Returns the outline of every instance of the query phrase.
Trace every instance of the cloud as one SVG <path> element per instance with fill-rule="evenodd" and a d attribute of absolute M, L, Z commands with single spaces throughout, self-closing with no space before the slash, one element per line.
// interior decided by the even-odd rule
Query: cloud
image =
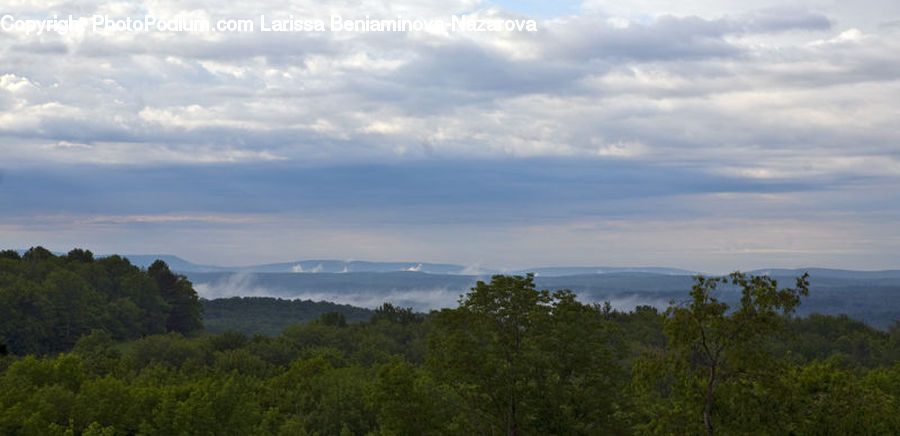
<path fill-rule="evenodd" d="M 251 297 L 283 297 L 285 296 L 276 291 L 257 285 L 253 275 L 248 273 L 234 273 L 225 276 L 218 280 L 210 282 L 204 282 L 194 281 L 193 287 L 201 298 L 211 299 L 222 298 L 227 298 L 236 296 Z"/>
<path fill-rule="evenodd" d="M 421 312 L 457 307 L 459 298 L 468 292 L 469 288 L 452 288 L 446 287 L 402 289 L 379 288 L 354 291 L 343 290 L 327 291 L 310 291 L 306 289 L 284 288 L 264 284 L 255 275 L 246 273 L 235 273 L 219 276 L 211 280 L 201 277 L 192 278 L 194 288 L 203 299 L 226 298 L 236 296 L 269 297 L 331 302 L 373 309 L 387 302 L 400 307 L 410 307 Z M 665 297 L 655 296 L 638 293 L 601 293 L 586 291 L 578 295 L 579 300 L 588 304 L 610 302 L 613 308 L 620 311 L 629 311 L 640 305 L 648 305 L 664 310 L 670 301 Z M 350 280 L 363 280 L 358 277 Z"/>
<path fill-rule="evenodd" d="M 812 11 L 797 7 L 777 7 L 752 11 L 743 15 L 738 18 L 739 25 L 747 32 L 781 32 L 802 30 L 815 31 L 823 31 L 831 29 L 835 24 L 833 20 L 823 13 Z"/>
<path fill-rule="evenodd" d="M 247 218 L 205 215 L 207 216 L 183 216 L 161 215 L 129 215 L 127 216 L 100 216 L 92 217 L 82 221 L 85 224 L 118 224 L 141 223 L 167 223 L 190 222 L 221 223 L 247 223 L 253 221 Z"/>
<path fill-rule="evenodd" d="M 580 298 L 586 303 L 592 303 L 601 304 L 608 301 L 613 309 L 618 311 L 625 312 L 633 311 L 637 306 L 651 306 L 661 311 L 665 310 L 669 305 L 669 300 L 662 298 L 651 298 L 638 294 L 633 294 L 626 296 L 616 296 L 612 298 L 596 298 L 590 299 Z"/>
<path fill-rule="evenodd" d="M 210 281 L 200 278 L 192 278 L 194 288 L 200 297 L 209 299 L 239 296 L 270 297 L 319 301 L 326 301 L 373 309 L 388 301 L 400 307 L 411 307 L 415 310 L 425 312 L 446 307 L 456 307 L 459 296 L 467 291 L 466 289 L 437 288 L 431 289 L 369 289 L 353 291 L 342 290 L 328 291 L 310 291 L 305 289 L 281 288 L 262 284 L 253 274 L 243 273 L 235 273 L 216 277 Z"/>
<path fill-rule="evenodd" d="M 253 3 L 191 0 L 119 2 L 11 2 L 6 12 L 20 16 L 104 14 L 209 17 L 306 16 L 443 17 L 464 12 L 478 17 L 516 18 L 539 13 L 539 33 L 334 33 L 100 34 L 88 31 L 39 35 L 0 31 L 0 151 L 5 178 L 0 188 L 0 216 L 5 220 L 5 238 L 45 237 L 69 244 L 95 237 L 112 242 L 130 227 L 166 229 L 219 246 L 240 247 L 223 234 L 236 229 L 277 243 L 279 231 L 298 241 L 353 247 L 332 257 L 368 255 L 397 237 L 405 242 L 395 253 L 439 255 L 441 247 L 428 248 L 428 232 L 445 231 L 454 237 L 433 236 L 463 264 L 486 259 L 464 246 L 483 246 L 472 234 L 497 244 L 520 233 L 497 228 L 548 228 L 560 241 L 528 240 L 547 246 L 549 258 L 566 256 L 567 246 L 581 247 L 581 256 L 593 255 L 574 236 L 582 224 L 629 220 L 657 229 L 676 228 L 691 220 L 720 219 L 740 234 L 740 215 L 793 229 L 806 219 L 812 227 L 872 236 L 858 227 L 874 221 L 879 229 L 897 213 L 892 196 L 900 179 L 898 110 L 900 36 L 890 18 L 900 12 L 897 1 L 877 0 L 859 4 L 805 1 L 585 1 L 581 6 L 517 10 L 510 4 L 475 1 L 293 2 L 289 10 L 274 0 Z M 820 250 L 846 254 L 851 242 L 828 238 L 832 246 L 813 243 L 814 234 L 801 233 L 803 243 L 793 246 L 770 234 L 764 247 L 746 247 L 748 253 Z M 875 242 L 880 253 L 898 253 L 889 235 Z M 659 229 L 653 236 L 675 247 L 683 238 Z M 398 228 L 412 228 L 421 240 L 405 236 Z M 43 232 L 50 221 L 61 230 L 56 235 Z M 329 235 L 312 236 L 298 222 Z M 693 228 L 694 237 L 710 234 Z"/>
<path fill-rule="evenodd" d="M 0 115 L 0 133 L 9 137 L 2 147 L 19 161 L 134 163 L 245 161 L 283 159 L 343 160 L 419 156 L 524 156 L 592 154 L 597 135 L 608 144 L 639 143 L 672 159 L 664 139 L 679 139 L 678 128 L 657 121 L 678 110 L 681 124 L 716 118 L 716 122 L 745 125 L 738 131 L 759 132 L 782 141 L 795 135 L 796 127 L 767 125 L 747 118 L 747 113 L 720 113 L 694 106 L 710 96 L 720 98 L 751 89 L 818 92 L 829 79 L 852 82 L 885 70 L 892 61 L 892 41 L 876 36 L 868 43 L 874 50 L 858 55 L 858 67 L 819 48 L 795 43 L 792 37 L 760 46 L 752 35 L 786 31 L 811 33 L 812 41 L 839 38 L 826 35 L 836 21 L 824 13 L 792 6 L 714 17 L 663 15 L 617 27 L 596 14 L 571 15 L 544 21 L 539 34 L 429 35 L 241 34 L 203 35 L 115 35 L 47 36 L 68 47 L 65 56 L 52 57 L 24 50 L 8 59 L 16 69 L 3 83 L 29 83 L 33 90 Z M 485 16 L 516 17 L 503 9 L 477 9 L 477 2 L 443 5 L 396 4 L 387 9 L 368 5 L 374 15 L 406 11 L 431 16 L 467 10 Z M 212 13 L 199 3 L 191 7 L 157 2 L 145 9 L 159 14 Z M 37 144 L 64 142 L 102 145 L 86 153 L 43 149 Z M 796 114 L 815 107 L 801 99 L 788 108 Z M 344 4 L 334 4 L 328 12 L 349 12 Z M 685 143 L 688 147 L 708 144 L 706 137 Z M 221 13 L 241 15 L 241 8 L 225 7 Z M 836 113 L 835 131 L 849 119 Z M 297 10 L 317 14 L 317 8 L 304 4 Z M 34 39 L 17 34 L 12 40 L 31 43 Z M 30 68 L 37 56 L 42 59 L 42 69 Z M 103 9 L 98 4 L 84 7 L 84 13 Z M 555 114 L 541 107 L 567 107 Z M 754 145 L 746 140 L 734 142 L 733 147 Z M 166 43 L 149 43 L 162 37 Z"/>

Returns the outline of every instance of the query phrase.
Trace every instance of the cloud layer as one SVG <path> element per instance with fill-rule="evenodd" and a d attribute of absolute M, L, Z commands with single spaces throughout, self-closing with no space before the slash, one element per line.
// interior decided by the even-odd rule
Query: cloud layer
<path fill-rule="evenodd" d="M 735 2 L 588 1 L 549 7 L 526 2 L 438 1 L 347 1 L 237 4 L 210 0 L 142 2 L 7 2 L 4 13 L 27 18 L 92 15 L 221 18 L 366 16 L 431 18 L 462 14 L 484 18 L 537 18 L 540 32 L 277 33 L 98 33 L 90 31 L 38 35 L 0 31 L 0 231 L 10 243 L 99 244 L 118 251 L 138 249 L 171 231 L 173 248 L 217 260 L 215 238 L 235 241 L 225 246 L 253 246 L 245 260 L 275 260 L 260 247 L 279 238 L 307 244 L 303 249 L 336 257 L 372 255 L 382 243 L 384 256 L 460 262 L 653 263 L 701 269 L 811 262 L 851 267 L 897 267 L 884 259 L 899 255 L 897 189 L 900 185 L 900 56 L 900 7 L 896 2 L 873 0 L 851 5 L 835 1 Z M 682 243 L 697 246 L 690 259 L 674 259 Z M 548 249 L 544 256 L 520 253 L 526 242 Z M 608 255 L 586 242 L 623 248 Z M 507 249 L 487 247 L 516 237 Z M 295 259 L 302 250 L 279 252 Z"/>

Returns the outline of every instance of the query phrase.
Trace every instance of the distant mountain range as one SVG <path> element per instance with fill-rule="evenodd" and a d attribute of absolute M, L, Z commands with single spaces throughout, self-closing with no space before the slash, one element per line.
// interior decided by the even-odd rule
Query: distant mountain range
<path fill-rule="evenodd" d="M 900 279 L 900 270 L 861 271 L 855 270 L 832 269 L 822 268 L 788 269 L 771 268 L 755 270 L 748 272 L 757 275 L 767 275 L 775 277 L 784 276 L 796 276 L 800 275 L 804 272 L 808 272 L 813 277 L 826 278 L 849 279 L 859 280 L 860 279 L 874 280 L 883 279 Z"/>
<path fill-rule="evenodd" d="M 261 296 L 331 302 L 369 308 L 374 308 L 385 302 L 422 311 L 456 306 L 461 296 L 474 286 L 477 280 L 488 280 L 485 276 L 397 271 L 393 272 L 306 273 L 210 272 L 185 272 L 200 296 L 209 299 L 237 296 Z M 538 276 L 535 280 L 536 288 L 552 290 L 569 289 L 577 295 L 579 300 L 588 303 L 610 302 L 615 309 L 630 310 L 639 305 L 648 305 L 663 309 L 672 301 L 683 303 L 689 301 L 689 292 L 694 282 L 691 276 L 635 272 L 612 272 L 562 276 Z M 900 278 L 859 278 L 835 277 L 835 270 L 811 275 L 810 296 L 804 299 L 798 313 L 803 316 L 812 313 L 838 314 L 843 313 L 882 329 L 890 327 L 894 320 L 900 320 Z M 737 302 L 741 294 L 732 286 L 720 286 L 720 299 L 730 303 Z M 796 274 L 784 269 L 774 276 L 781 286 L 792 286 Z"/>
<path fill-rule="evenodd" d="M 682 269 L 657 267 L 540 267 L 521 270 L 503 271 L 458 265 L 411 262 L 376 262 L 325 260 L 309 260 L 242 267 L 225 267 L 193 264 L 175 256 L 129 255 L 129 260 L 144 268 L 158 258 L 167 262 L 172 269 L 187 275 L 200 295 L 205 298 L 240 296 L 263 296 L 331 302 L 369 308 L 388 302 L 422 311 L 456 306 L 458 299 L 480 280 L 488 280 L 491 273 L 536 273 L 535 285 L 540 289 L 569 289 L 578 295 L 579 300 L 590 303 L 610 302 L 616 309 L 629 310 L 638 305 L 651 305 L 663 310 L 672 301 L 685 303 L 697 272 Z M 798 312 L 801 316 L 812 313 L 845 314 L 885 330 L 900 318 L 900 270 L 876 271 L 860 271 L 818 268 L 797 269 L 767 268 L 747 272 L 756 275 L 768 275 L 778 280 L 780 286 L 792 286 L 795 278 L 808 271 L 811 275 L 810 297 L 805 298 Z M 734 287 L 722 286 L 721 298 L 732 304 L 741 297 Z"/>
<path fill-rule="evenodd" d="M 484 276 L 503 273 L 508 274 L 522 274 L 530 272 L 539 277 L 556 277 L 599 274 L 638 273 L 656 274 L 674 276 L 694 276 L 703 272 L 676 268 L 658 267 L 563 266 L 530 268 L 518 270 L 504 270 L 452 264 L 419 262 L 384 262 L 321 260 L 310 260 L 235 267 L 196 264 L 174 255 L 124 255 L 135 265 L 145 268 L 158 259 L 165 261 L 171 269 L 182 273 L 195 272 L 294 273 L 338 273 L 361 272 L 374 273 L 401 272 L 418 272 L 430 274 Z M 805 272 L 816 278 L 828 278 L 861 280 L 900 279 L 900 270 L 865 271 L 821 268 L 799 268 L 795 269 L 775 268 L 765 268 L 746 272 L 757 275 L 769 275 L 775 277 L 796 277 Z"/>
<path fill-rule="evenodd" d="M 433 274 L 465 274 L 478 275 L 481 271 L 470 269 L 464 266 L 448 264 L 409 262 L 378 262 L 356 261 L 322 260 L 307 260 L 247 266 L 229 267 L 196 264 L 173 255 L 125 255 L 134 264 L 141 267 L 150 266 L 157 258 L 165 261 L 172 270 L 183 272 L 231 272 L 264 273 L 336 273 L 359 272 L 399 272 L 403 271 L 428 273 Z"/>
<path fill-rule="evenodd" d="M 685 302 L 697 271 L 658 267 L 542 267 L 508 271 L 444 264 L 417 262 L 383 262 L 311 260 L 240 267 L 228 267 L 196 264 L 172 255 L 125 255 L 134 264 L 145 269 L 157 259 L 165 261 L 173 270 L 188 276 L 200 296 L 207 299 L 237 296 L 263 296 L 331 302 L 369 308 L 388 302 L 422 311 L 456 306 L 459 298 L 480 280 L 486 280 L 495 273 L 519 274 L 530 271 L 536 274 L 535 284 L 538 288 L 551 290 L 568 289 L 576 293 L 581 301 L 592 303 L 608 301 L 617 309 L 629 310 L 638 305 L 650 305 L 662 309 L 672 301 Z M 780 286 L 793 286 L 793 279 L 808 271 L 811 277 L 810 296 L 804 299 L 798 313 L 846 314 L 885 330 L 900 318 L 900 270 L 864 271 L 818 268 L 793 269 L 769 268 L 746 272 L 756 275 L 768 275 L 777 279 Z M 722 299 L 735 303 L 741 296 L 733 287 L 722 286 Z"/>
<path fill-rule="evenodd" d="M 564 266 L 560 267 L 540 267 L 509 271 L 452 264 L 417 262 L 382 262 L 323 260 L 305 260 L 290 262 L 234 267 L 195 264 L 174 255 L 125 255 L 133 264 L 145 268 L 158 259 L 165 261 L 171 269 L 181 272 L 236 272 L 259 273 L 338 273 L 361 272 L 418 272 L 430 274 L 464 275 L 479 276 L 503 273 L 514 274 L 534 273 L 538 276 L 564 276 L 590 274 L 625 273 L 647 273 L 669 275 L 694 275 L 698 272 L 675 268 L 651 267 Z"/>
<path fill-rule="evenodd" d="M 143 268 L 150 266 L 157 259 L 165 261 L 172 270 L 183 273 L 233 273 L 237 272 L 252 273 L 358 273 L 418 272 L 428 274 L 451 275 L 486 276 L 497 274 L 518 274 L 533 273 L 538 277 L 560 277 L 603 274 L 639 273 L 673 276 L 692 276 L 706 273 L 678 268 L 658 267 L 563 266 L 539 267 L 516 270 L 506 270 L 441 263 L 411 262 L 384 262 L 321 260 L 312 260 L 232 267 L 197 264 L 174 255 L 164 254 L 130 254 L 124 256 L 137 266 Z M 764 268 L 745 272 L 756 275 L 769 275 L 775 277 L 796 277 L 805 272 L 818 279 L 873 280 L 900 280 L 900 269 L 890 270 L 867 271 L 823 268 Z M 18 253 L 23 254 L 26 250 L 19 249 Z M 53 252 L 58 256 L 66 253 Z"/>

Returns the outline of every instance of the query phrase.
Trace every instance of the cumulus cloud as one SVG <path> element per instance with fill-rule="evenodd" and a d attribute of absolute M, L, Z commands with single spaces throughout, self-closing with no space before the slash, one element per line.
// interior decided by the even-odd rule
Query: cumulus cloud
<path fill-rule="evenodd" d="M 640 19 L 622 15 L 612 2 L 603 11 L 586 4 L 583 13 L 542 20 L 539 33 L 507 32 L 480 34 L 336 34 L 332 33 L 288 34 L 112 34 L 26 35 L 13 33 L 0 42 L 5 47 L 0 122 L 4 151 L 22 161 L 85 161 L 115 163 L 178 162 L 217 162 L 282 159 L 359 160 L 416 156 L 461 156 L 632 155 L 614 144 L 641 144 L 641 148 L 667 160 L 696 159 L 711 148 L 790 147 L 798 154 L 827 142 L 851 123 L 865 122 L 883 139 L 896 140 L 896 129 L 868 116 L 848 117 L 845 108 L 883 94 L 839 95 L 822 90 L 835 86 L 890 82 L 899 63 L 893 55 L 898 42 L 877 29 L 841 28 L 843 8 L 810 10 L 804 2 L 721 15 L 701 9 L 669 10 L 654 1 L 641 4 L 659 12 Z M 274 2 L 246 7 L 205 2 L 85 3 L 70 12 L 68 3 L 20 4 L 11 12 L 31 15 L 104 13 L 122 17 L 145 13 L 169 17 L 256 16 L 260 14 L 326 17 L 332 14 L 437 17 L 464 12 L 483 17 L 522 17 L 517 13 L 473 1 L 424 2 L 296 4 L 287 12 Z M 104 144 L 80 155 L 36 145 L 61 143 Z M 59 56 L 21 46 L 39 43 L 58 47 Z M 866 44 L 861 52 L 847 52 L 840 44 Z M 632 20 L 625 25 L 610 23 L 610 15 Z M 858 130 L 840 141 L 864 139 Z"/>
<path fill-rule="evenodd" d="M 213 219 L 237 208 L 236 214 L 265 214 L 278 220 L 336 221 L 360 239 L 337 236 L 319 243 L 345 242 L 360 251 L 326 253 L 339 258 L 391 242 L 378 233 L 393 226 L 460 224 L 449 232 L 461 241 L 472 226 L 495 243 L 502 240 L 489 225 L 554 227 L 567 241 L 578 224 L 624 217 L 659 228 L 656 219 L 689 220 L 723 214 L 703 201 L 737 195 L 757 207 L 745 214 L 795 228 L 798 216 L 791 201 L 830 220 L 843 214 L 845 222 L 887 221 L 897 213 L 889 204 L 900 177 L 900 106 L 900 33 L 896 21 L 900 2 L 871 0 L 858 4 L 834 1 L 587 1 L 578 6 L 539 11 L 539 32 L 277 33 L 138 33 L 74 30 L 64 35 L 0 31 L 0 166 L 10 174 L 0 189 L 1 215 L 23 227 L 30 216 L 74 216 L 73 236 L 103 226 L 251 226 L 247 222 Z M 20 17 L 76 16 L 218 18 L 303 17 L 445 18 L 463 13 L 482 18 L 529 18 L 509 3 L 472 0 L 292 2 L 289 8 L 274 0 L 245 4 L 212 0 L 122 2 L 6 1 L 4 12 Z M 476 251 L 449 260 L 467 264 L 483 258 Z M 409 242 L 408 254 L 431 253 L 424 243 Z M 771 234 L 764 249 L 790 246 Z M 882 238 L 880 251 L 896 252 L 891 238 Z M 826 249 L 803 232 L 806 247 Z M 130 200 L 136 191 L 149 197 L 146 203 Z M 855 206 L 845 210 L 835 204 L 836 197 Z"/>

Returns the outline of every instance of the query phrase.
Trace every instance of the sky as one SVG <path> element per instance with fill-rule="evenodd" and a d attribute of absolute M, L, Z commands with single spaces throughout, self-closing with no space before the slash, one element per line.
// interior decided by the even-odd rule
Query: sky
<path fill-rule="evenodd" d="M 86 24 L 67 31 L 29 32 L 24 27 L 0 29 L 0 248 L 42 246 L 59 252 L 82 246 L 97 253 L 174 254 L 199 264 L 242 265 L 309 259 L 445 262 L 507 269 L 561 265 L 664 266 L 719 273 L 767 267 L 900 268 L 900 3 L 894 0 L 664 1 L 363 0 L 230 2 L 221 0 L 61 1 L 0 0 L 0 25 L 72 15 Z M 263 32 L 258 23 L 261 14 L 268 20 L 396 19 L 421 20 L 534 20 L 537 30 L 470 31 L 434 28 L 404 32 L 351 31 Z M 117 20 L 251 20 L 257 27 L 247 32 L 111 31 L 91 27 L 95 15 Z"/>

